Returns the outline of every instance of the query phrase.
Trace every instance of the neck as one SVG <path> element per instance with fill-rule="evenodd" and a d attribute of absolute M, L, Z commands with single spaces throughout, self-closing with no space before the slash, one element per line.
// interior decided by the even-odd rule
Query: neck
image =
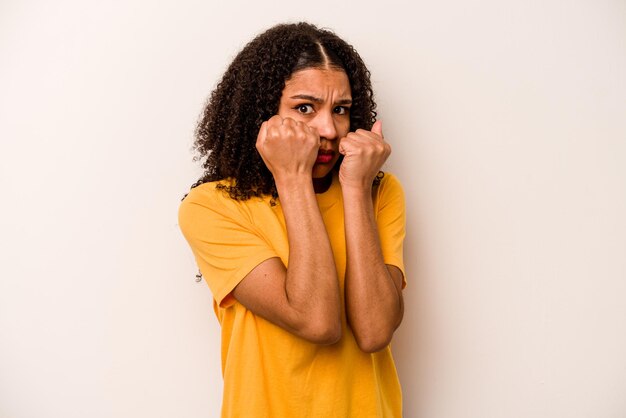
<path fill-rule="evenodd" d="M 315 193 L 323 193 L 327 191 L 330 187 L 332 183 L 333 173 L 332 171 L 331 173 L 330 173 L 324 177 L 320 178 L 313 178 L 313 185 Z"/>

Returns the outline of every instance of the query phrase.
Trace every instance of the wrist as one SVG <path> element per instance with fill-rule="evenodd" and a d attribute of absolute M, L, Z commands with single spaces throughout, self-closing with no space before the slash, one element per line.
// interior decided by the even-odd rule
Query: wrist
<path fill-rule="evenodd" d="M 372 184 L 370 183 L 368 184 L 347 184 L 349 185 L 342 184 L 341 188 L 344 201 L 365 200 L 371 200 Z"/>
<path fill-rule="evenodd" d="M 274 177 L 276 188 L 280 196 L 281 195 L 287 193 L 291 193 L 299 191 L 305 191 L 313 188 L 313 183 L 311 174 L 309 172 L 308 174 L 302 173 L 303 174 L 288 175 L 280 177 Z"/>
<path fill-rule="evenodd" d="M 364 176 L 352 176 L 346 175 L 340 171 L 339 176 L 339 181 L 342 187 L 342 189 L 349 190 L 356 192 L 365 192 L 369 193 L 373 187 L 374 177 Z"/>

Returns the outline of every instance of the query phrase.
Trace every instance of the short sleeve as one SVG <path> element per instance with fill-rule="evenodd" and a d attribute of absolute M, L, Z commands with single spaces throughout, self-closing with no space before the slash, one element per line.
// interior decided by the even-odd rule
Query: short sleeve
<path fill-rule="evenodd" d="M 403 289 L 406 285 L 406 277 L 403 256 L 403 246 L 405 235 L 406 221 L 404 192 L 400 183 L 396 177 L 389 173 L 385 173 L 376 193 L 375 205 L 376 217 L 382 253 L 385 264 L 397 266 L 402 272 L 403 276 Z"/>
<path fill-rule="evenodd" d="M 183 234 L 191 248 L 201 272 L 209 287 L 217 304 L 223 308 L 232 304 L 234 300 L 230 295 L 232 291 L 247 274 L 263 261 L 278 256 L 254 226 L 250 218 L 241 208 L 241 203 L 231 199 L 220 190 L 215 190 L 215 186 L 210 183 L 193 189 L 182 202 L 179 211 L 179 225 Z"/>

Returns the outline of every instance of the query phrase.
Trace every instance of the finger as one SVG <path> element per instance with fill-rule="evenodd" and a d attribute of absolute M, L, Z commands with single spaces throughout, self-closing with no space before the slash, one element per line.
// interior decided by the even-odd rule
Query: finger
<path fill-rule="evenodd" d="M 358 148 L 358 144 L 357 144 L 354 136 L 350 136 L 350 133 L 349 135 L 341 139 L 340 138 L 338 149 L 339 153 L 345 156 L 349 153 L 353 151 L 357 148 Z"/>
<path fill-rule="evenodd" d="M 375 133 L 379 135 L 384 138 L 383 132 L 382 129 L 382 122 L 381 120 L 377 120 L 372 127 L 371 132 Z"/>
<path fill-rule="evenodd" d="M 346 150 L 345 149 L 345 145 L 346 137 L 344 137 L 340 139 L 338 145 L 338 151 L 341 155 L 345 155 Z"/>
<path fill-rule="evenodd" d="M 297 125 L 297 122 L 293 119 L 289 117 L 285 117 L 287 118 L 283 118 L 281 124 L 283 125 L 290 126 Z"/>
<path fill-rule="evenodd" d="M 281 126 L 283 121 L 283 118 L 278 115 L 275 115 L 263 123 L 267 124 L 267 128 Z"/>
<path fill-rule="evenodd" d="M 264 121 L 266 122 L 263 122 L 259 130 L 259 133 L 257 137 L 256 145 L 257 149 L 259 148 L 265 139 L 267 135 L 268 121 Z"/>

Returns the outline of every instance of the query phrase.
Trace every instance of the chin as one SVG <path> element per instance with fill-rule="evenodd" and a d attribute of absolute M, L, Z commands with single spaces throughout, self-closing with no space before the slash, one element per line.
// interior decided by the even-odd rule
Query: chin
<path fill-rule="evenodd" d="M 325 164 L 317 164 L 313 166 L 312 177 L 314 179 L 321 179 L 326 177 L 330 175 L 334 171 L 335 167 L 339 167 L 341 159 L 337 159 L 331 163 Z"/>
<path fill-rule="evenodd" d="M 321 179 L 326 177 L 330 174 L 332 173 L 332 167 L 315 167 L 313 168 L 312 177 L 314 179 Z"/>

